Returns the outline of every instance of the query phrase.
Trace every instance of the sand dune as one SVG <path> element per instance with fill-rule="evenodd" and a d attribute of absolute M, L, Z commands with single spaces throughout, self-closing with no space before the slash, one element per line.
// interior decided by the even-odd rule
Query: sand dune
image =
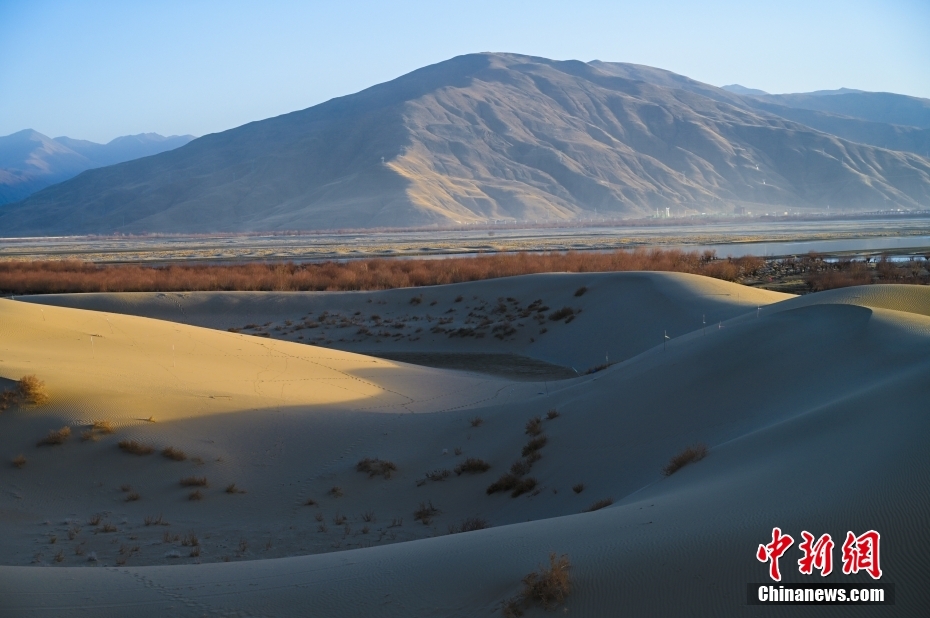
<path fill-rule="evenodd" d="M 11 379 L 28 370 L 46 379 L 53 399 L 47 407 L 0 414 L 5 455 L 23 451 L 30 461 L 21 469 L 0 467 L 2 526 L 0 546 L 0 615 L 183 615 L 458 616 L 499 615 L 500 602 L 518 592 L 521 578 L 554 551 L 570 555 L 575 586 L 564 608 L 572 615 L 796 615 L 792 607 L 753 612 L 745 603 L 746 583 L 766 581 L 766 569 L 753 555 L 776 525 L 798 537 L 802 529 L 841 538 L 847 530 L 879 529 L 883 537 L 882 582 L 896 583 L 896 606 L 881 608 L 883 615 L 916 616 L 930 603 L 923 580 L 930 563 L 924 513 L 930 505 L 927 402 L 930 395 L 930 303 L 922 291 L 901 285 L 853 288 L 795 298 L 783 295 L 729 296 L 737 286 L 697 277 L 668 274 L 625 273 L 535 276 L 436 288 L 349 295 L 266 295 L 267 321 L 282 324 L 294 314 L 375 305 L 385 315 L 446 310 L 448 297 L 509 294 L 523 306 L 547 292 L 584 309 L 570 324 L 552 322 L 536 348 L 522 333 L 510 339 L 444 337 L 403 343 L 456 349 L 486 343 L 528 355 L 566 360 L 583 357 L 579 349 L 605 338 L 617 344 L 618 363 L 589 376 L 543 384 L 394 363 L 344 352 L 114 313 L 119 309 L 178 318 L 194 323 L 225 307 L 228 313 L 209 327 L 261 314 L 259 295 L 190 295 L 176 299 L 129 296 L 42 299 L 98 307 L 108 313 L 6 301 L 0 304 L 0 376 Z M 162 407 L 165 422 L 120 424 L 116 433 L 93 442 L 33 448 L 41 433 L 71 419 L 69 411 L 84 400 L 118 421 Z M 484 490 L 520 456 L 526 420 L 551 408 L 560 416 L 540 423 L 548 441 L 530 472 L 540 490 L 516 497 Z M 132 434 L 159 446 L 176 443 L 204 463 L 126 455 L 114 443 Z M 698 441 L 710 446 L 709 456 L 664 479 L 659 471 L 673 454 Z M 107 316 L 113 325 L 108 357 L 80 358 L 78 337 L 107 327 Z M 173 333 L 183 333 L 191 360 L 176 374 L 151 367 L 172 362 L 163 351 Z M 481 457 L 492 469 L 423 483 L 427 472 L 451 469 L 466 457 Z M 120 410 L 99 383 L 108 375 L 140 401 L 144 411 Z M 398 466 L 389 480 L 354 471 L 361 457 L 380 457 Z M 177 480 L 186 474 L 209 477 L 202 501 L 189 501 Z M 190 395 L 199 370 L 213 391 L 231 400 L 203 403 Z M 476 515 L 489 521 L 490 529 L 449 535 L 449 527 Z M 439 508 L 427 526 L 412 517 L 420 501 Z M 200 538 L 200 557 L 171 537 L 192 532 Z M 100 512 L 120 530 L 106 533 L 86 521 Z M 808 614 L 849 616 L 842 606 L 820 606 Z M 868 576 L 832 574 L 828 582 L 870 582 Z M 671 339 L 666 346 L 649 334 L 667 322 Z M 340 391 L 332 383 L 348 375 L 365 382 Z M 785 581 L 810 581 L 797 570 L 784 562 Z M 119 485 L 129 483 L 143 497 L 127 503 Z M 160 513 L 171 525 L 144 526 L 143 517 Z M 693 319 L 698 310 L 715 315 L 710 329 Z M 603 497 L 615 502 L 593 513 L 580 512 Z M 223 488 L 232 481 L 249 493 L 228 495 Z M 82 527 L 72 541 L 66 532 L 73 521 Z M 412 293 L 423 293 L 422 303 L 409 305 Z M 261 380 L 273 372 L 275 387 Z M 342 497 L 327 495 L 338 484 Z"/>

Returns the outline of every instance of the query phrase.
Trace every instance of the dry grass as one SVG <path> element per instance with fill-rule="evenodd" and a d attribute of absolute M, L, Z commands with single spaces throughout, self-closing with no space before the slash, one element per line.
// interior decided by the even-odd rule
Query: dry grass
<path fill-rule="evenodd" d="M 45 404 L 50 400 L 44 382 L 40 380 L 34 375 L 26 375 L 19 380 L 14 388 L 0 392 L 0 411 L 4 410 L 12 406 L 19 406 L 30 405 L 37 406 Z"/>
<path fill-rule="evenodd" d="M 582 512 L 591 512 L 602 509 L 613 504 L 613 498 L 605 498 L 595 502 Z"/>
<path fill-rule="evenodd" d="M 311 498 L 307 498 L 307 499 L 304 503 L 305 506 L 316 506 L 317 502 L 313 499 Z"/>
<path fill-rule="evenodd" d="M 337 486 L 333 486 L 327 493 L 332 497 L 336 498 L 343 497 L 344 493 L 341 487 Z"/>
<path fill-rule="evenodd" d="M 50 430 L 46 437 L 37 442 L 37 446 L 47 446 L 60 445 L 67 441 L 70 437 L 71 433 L 70 427 L 66 426 L 58 430 Z"/>
<path fill-rule="evenodd" d="M 575 494 L 579 494 L 584 491 L 585 487 L 585 483 L 578 483 L 572 487 L 572 489 Z"/>
<path fill-rule="evenodd" d="M 514 489 L 520 482 L 520 477 L 514 474 L 506 473 L 493 483 L 485 490 L 488 495 L 501 491 L 509 491 Z"/>
<path fill-rule="evenodd" d="M 133 265 L 103 265 L 71 260 L 44 260 L 0 262 L 0 294 L 26 294 L 94 292 L 245 291 L 321 291 L 376 290 L 456 283 L 535 273 L 553 272 L 669 271 L 699 274 L 722 279 L 733 280 L 758 268 L 759 258 L 708 259 L 697 252 L 684 252 L 679 250 L 638 249 L 601 252 L 536 253 L 527 252 L 434 260 L 420 259 L 404 260 L 374 259 L 302 264 L 287 263 L 217 264 L 155 266 Z"/>
<path fill-rule="evenodd" d="M 230 483 L 225 489 L 225 493 L 230 494 L 242 494 L 246 493 L 246 491 L 238 488 L 235 483 Z"/>
<path fill-rule="evenodd" d="M 163 525 L 169 525 L 163 518 L 164 515 L 160 514 L 156 516 L 146 516 L 144 519 L 144 526 Z"/>
<path fill-rule="evenodd" d="M 520 595 L 525 603 L 537 603 L 542 605 L 545 609 L 549 610 L 563 603 L 571 591 L 571 580 L 569 572 L 571 566 L 567 555 L 558 556 L 554 552 L 549 555 L 549 566 L 541 565 L 538 571 L 528 574 L 523 580 L 524 588 Z"/>
<path fill-rule="evenodd" d="M 547 420 L 552 420 L 559 417 L 561 415 L 560 414 L 557 409 L 554 408 L 547 411 L 547 415 L 546 416 Z"/>
<path fill-rule="evenodd" d="M 396 466 L 393 462 L 377 459 L 370 458 L 366 457 L 358 462 L 356 466 L 356 471 L 366 473 L 372 478 L 379 475 L 386 479 L 390 479 L 393 472 L 397 470 Z"/>
<path fill-rule="evenodd" d="M 469 420 L 471 427 L 475 428 L 479 427 L 484 423 L 483 419 L 479 416 L 477 416 Z"/>
<path fill-rule="evenodd" d="M 198 501 L 203 499 L 203 495 L 199 488 L 189 493 L 188 498 L 191 501 Z"/>
<path fill-rule="evenodd" d="M 109 522 L 106 522 L 101 526 L 100 531 L 104 533 L 113 533 L 118 531 L 116 526 Z"/>
<path fill-rule="evenodd" d="M 183 546 L 196 547 L 200 545 L 199 538 L 192 531 L 184 536 L 181 540 L 181 545 Z"/>
<path fill-rule="evenodd" d="M 575 291 L 574 296 L 577 297 L 583 296 L 587 291 L 587 287 L 585 286 L 581 286 Z"/>
<path fill-rule="evenodd" d="M 488 521 L 480 517 L 465 518 L 459 525 L 450 524 L 448 528 L 450 534 L 462 533 L 484 529 L 491 527 Z"/>
<path fill-rule="evenodd" d="M 23 468 L 26 465 L 27 461 L 23 454 L 21 454 L 16 457 L 11 462 L 13 466 L 19 469 Z"/>
<path fill-rule="evenodd" d="M 118 447 L 125 452 L 128 453 L 140 456 L 148 455 L 154 452 L 154 448 L 135 440 L 124 439 L 118 443 Z"/>
<path fill-rule="evenodd" d="M 551 321 L 558 321 L 564 319 L 573 317 L 575 313 L 574 309 L 566 306 L 558 310 L 552 312 L 547 318 Z"/>
<path fill-rule="evenodd" d="M 539 436 L 542 432 L 542 419 L 538 416 L 531 419 L 526 423 L 525 430 L 525 434 L 532 436 Z"/>
<path fill-rule="evenodd" d="M 433 506 L 431 500 L 427 503 L 421 502 L 418 507 L 414 512 L 414 518 L 416 521 L 420 521 L 425 525 L 429 525 L 431 522 L 433 517 L 442 512 L 439 509 Z"/>
<path fill-rule="evenodd" d="M 131 502 L 138 501 L 141 497 L 141 495 L 137 492 L 129 492 L 125 499 L 126 502 Z"/>
<path fill-rule="evenodd" d="M 165 448 L 161 452 L 164 457 L 174 461 L 183 461 L 187 459 L 187 455 L 181 450 L 170 446 Z"/>
<path fill-rule="evenodd" d="M 208 486 L 208 482 L 206 477 L 198 477 L 193 476 L 180 479 L 180 485 L 183 487 L 204 487 Z"/>
<path fill-rule="evenodd" d="M 455 467 L 454 472 L 458 475 L 465 473 L 469 473 L 473 474 L 486 472 L 491 466 L 484 460 L 477 458 L 467 458 L 466 460 Z"/>
<path fill-rule="evenodd" d="M 106 420 L 100 420 L 98 421 L 93 421 L 93 422 L 90 428 L 92 432 L 93 431 L 97 433 L 109 435 L 114 433 L 115 431 L 110 422 Z"/>
<path fill-rule="evenodd" d="M 663 476 L 669 476 L 688 464 L 699 461 L 705 457 L 708 452 L 708 448 L 705 444 L 699 443 L 688 447 L 672 458 L 667 465 L 662 468 L 662 472 Z"/>
<path fill-rule="evenodd" d="M 543 435 L 539 435 L 530 440 L 522 449 L 522 456 L 527 457 L 532 454 L 537 452 L 547 444 L 547 437 Z"/>
<path fill-rule="evenodd" d="M 538 486 L 538 481 L 532 477 L 527 477 L 519 480 L 511 492 L 511 497 L 515 498 L 525 493 L 528 493 L 534 490 Z"/>

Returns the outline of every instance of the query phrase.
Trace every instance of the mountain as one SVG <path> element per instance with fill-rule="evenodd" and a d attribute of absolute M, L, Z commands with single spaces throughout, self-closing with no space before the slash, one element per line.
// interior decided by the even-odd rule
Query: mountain
<path fill-rule="evenodd" d="M 758 98 L 737 94 L 659 69 L 630 64 L 550 60 L 519 55 L 486 53 L 460 56 L 314 107 L 202 137 L 174 151 L 90 171 L 0 209 L 0 228 L 16 234 L 143 232 L 198 232 L 415 226 L 501 220 L 567 220 L 597 214 L 611 216 L 643 216 L 668 207 L 677 213 L 730 212 L 739 205 L 756 212 L 801 208 L 861 210 L 926 207 L 930 202 L 930 159 L 842 139 L 758 108 Z"/>
<path fill-rule="evenodd" d="M 166 137 L 153 133 L 119 137 L 105 144 L 62 137 L 52 139 L 31 129 L 0 137 L 0 204 L 19 200 L 44 187 L 69 179 L 86 170 L 110 165 L 171 150 L 190 142 L 194 137 L 189 135 Z"/>
<path fill-rule="evenodd" d="M 744 87 L 744 86 L 737 84 L 732 84 L 720 87 L 724 90 L 740 95 L 768 95 L 768 93 L 762 90 Z"/>

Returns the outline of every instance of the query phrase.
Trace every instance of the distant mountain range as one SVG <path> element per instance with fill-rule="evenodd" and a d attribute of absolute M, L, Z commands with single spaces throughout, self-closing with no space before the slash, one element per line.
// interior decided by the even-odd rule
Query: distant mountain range
<path fill-rule="evenodd" d="M 648 215 L 669 207 L 675 214 L 796 209 L 862 210 L 930 207 L 930 159 L 926 157 L 929 101 L 894 94 L 846 91 L 800 95 L 770 95 L 734 86 L 719 88 L 659 69 L 623 63 L 559 61 L 519 55 L 486 53 L 460 56 L 356 93 L 302 110 L 200 138 L 169 152 L 88 171 L 0 209 L 0 228 L 5 235 L 134 232 L 204 232 L 446 225 L 494 220 L 570 220 L 595 214 L 615 217 Z"/>
<path fill-rule="evenodd" d="M 88 169 L 97 168 L 156 154 L 177 148 L 195 138 L 189 135 L 164 137 L 155 133 L 119 137 L 105 144 L 65 137 L 51 138 L 30 129 L 28 129 L 0 138 L 0 204 L 17 201 L 47 186 L 69 179 Z"/>

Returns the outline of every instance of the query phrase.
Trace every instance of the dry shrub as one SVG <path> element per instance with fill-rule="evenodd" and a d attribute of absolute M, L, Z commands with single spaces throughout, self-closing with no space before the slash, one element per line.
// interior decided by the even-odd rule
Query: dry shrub
<path fill-rule="evenodd" d="M 156 516 L 146 516 L 144 519 L 144 526 L 163 525 L 168 525 L 168 523 L 164 521 L 162 513 Z"/>
<path fill-rule="evenodd" d="M 442 512 L 439 509 L 433 506 L 431 500 L 427 503 L 421 502 L 418 507 L 414 512 L 414 519 L 421 522 L 425 525 L 431 523 L 433 517 Z"/>
<path fill-rule="evenodd" d="M 101 532 L 106 533 L 111 533 L 119 531 L 116 526 L 109 522 L 105 522 L 100 529 Z"/>
<path fill-rule="evenodd" d="M 541 566 L 538 572 L 532 572 L 523 579 L 524 589 L 521 594 L 525 601 L 541 603 L 547 610 L 562 603 L 571 591 L 571 579 L 569 574 L 570 562 L 566 554 L 558 558 L 554 552 L 549 555 L 549 567 Z"/>
<path fill-rule="evenodd" d="M 471 427 L 475 428 L 479 427 L 484 423 L 483 419 L 479 416 L 477 416 L 469 420 Z"/>
<path fill-rule="evenodd" d="M 329 495 L 335 498 L 343 497 L 343 490 L 338 486 L 333 486 L 328 492 Z"/>
<path fill-rule="evenodd" d="M 202 492 L 198 489 L 191 492 L 189 493 L 188 498 L 189 500 L 193 501 L 197 501 L 202 500 L 203 496 Z"/>
<path fill-rule="evenodd" d="M 503 475 L 486 489 L 486 493 L 489 495 L 501 491 L 509 491 L 514 489 L 520 482 L 520 477 L 510 473 L 508 473 Z"/>
<path fill-rule="evenodd" d="M 27 461 L 23 454 L 21 454 L 16 457 L 11 462 L 13 466 L 19 469 L 23 468 L 26 465 Z"/>
<path fill-rule="evenodd" d="M 393 472 L 397 470 L 396 465 L 392 462 L 378 459 L 374 459 L 366 457 L 358 462 L 356 466 L 356 471 L 369 474 L 369 478 L 380 475 L 386 479 L 390 479 Z"/>
<path fill-rule="evenodd" d="M 666 466 L 662 467 L 662 474 L 667 477 L 679 470 L 690 463 L 699 461 L 705 457 L 708 452 L 708 447 L 704 444 L 700 443 L 695 445 L 687 447 L 681 452 L 673 457 Z"/>
<path fill-rule="evenodd" d="M 466 258 L 394 260 L 388 259 L 370 259 L 341 262 L 304 263 L 196 264 L 161 266 L 131 265 L 102 265 L 72 260 L 37 260 L 0 263 L 0 293 L 13 294 L 99 292 L 243 291 L 323 291 L 376 290 L 456 283 L 535 273 L 554 272 L 672 271 L 699 274 L 732 280 L 750 265 L 750 259 L 722 260 L 702 258 L 699 253 L 678 250 L 637 249 L 608 252 L 524 252 L 488 255 Z"/>
<path fill-rule="evenodd" d="M 123 439 L 118 443 L 118 447 L 126 453 L 134 454 L 139 456 L 148 455 L 154 452 L 154 448 L 144 444 L 136 440 Z"/>
<path fill-rule="evenodd" d="M 553 312 L 547 317 L 551 321 L 558 321 L 567 318 L 573 317 L 575 312 L 573 308 L 567 306 Z"/>
<path fill-rule="evenodd" d="M 518 596 L 505 602 L 503 609 L 504 617 L 523 616 L 523 608 L 528 608 L 534 605 L 541 605 L 547 610 L 551 610 L 562 604 L 571 592 L 571 578 L 569 572 L 571 565 L 567 555 L 558 556 L 553 551 L 549 557 L 549 566 L 541 565 L 538 571 L 531 572 L 523 578 L 523 589 Z"/>
<path fill-rule="evenodd" d="M 183 546 L 196 547 L 200 545 L 199 539 L 194 532 L 190 532 L 184 536 L 181 540 L 181 545 Z"/>
<path fill-rule="evenodd" d="M 613 498 L 606 498 L 597 501 L 591 505 L 586 509 L 582 512 L 592 512 L 604 508 L 613 504 Z"/>
<path fill-rule="evenodd" d="M 585 286 L 581 286 L 575 291 L 574 296 L 577 297 L 583 296 L 587 291 L 587 287 Z"/>
<path fill-rule="evenodd" d="M 35 406 L 43 405 L 49 401 L 49 397 L 44 382 L 40 380 L 34 375 L 26 375 L 21 378 L 13 389 L 5 390 L 0 394 L 0 410 L 4 410 L 12 406 L 34 405 Z"/>
<path fill-rule="evenodd" d="M 517 476 L 522 476 L 528 473 L 532 467 L 532 463 L 528 461 L 524 460 L 518 460 L 513 463 L 510 469 L 510 474 Z"/>
<path fill-rule="evenodd" d="M 70 437 L 71 433 L 70 427 L 66 426 L 58 430 L 50 430 L 47 436 L 41 440 L 37 442 L 37 446 L 44 446 L 61 445 Z"/>
<path fill-rule="evenodd" d="M 557 409 L 554 408 L 547 411 L 547 417 L 546 415 L 547 420 L 552 420 L 560 416 L 560 414 Z"/>
<path fill-rule="evenodd" d="M 525 430 L 525 434 L 532 436 L 539 436 L 542 432 L 542 419 L 538 416 L 531 419 L 526 423 Z"/>
<path fill-rule="evenodd" d="M 187 459 L 187 455 L 181 450 L 170 446 L 162 449 L 162 455 L 167 458 L 174 461 L 183 461 Z"/>
<path fill-rule="evenodd" d="M 460 533 L 474 531 L 489 528 L 490 526 L 487 520 L 480 517 L 465 518 L 460 525 L 450 524 L 448 529 L 450 534 Z"/>
<path fill-rule="evenodd" d="M 106 434 L 108 435 L 114 433 L 115 431 L 110 422 L 106 420 L 100 420 L 98 421 L 93 421 L 91 428 L 92 431 L 102 434 Z"/>
<path fill-rule="evenodd" d="M 305 506 L 316 506 L 317 502 L 313 499 L 311 498 L 307 498 L 307 499 L 304 503 Z"/>
<path fill-rule="evenodd" d="M 435 470 L 431 472 L 427 472 L 425 476 L 427 480 L 437 482 L 443 481 L 451 475 L 451 471 L 447 469 L 441 470 Z"/>
<path fill-rule="evenodd" d="M 183 487 L 206 487 L 208 484 L 206 477 L 199 477 L 192 476 L 180 479 L 180 485 Z"/>
<path fill-rule="evenodd" d="M 230 483 L 225 489 L 225 493 L 230 494 L 242 494 L 246 493 L 246 491 L 238 488 L 235 483 Z"/>
<path fill-rule="evenodd" d="M 137 492 L 130 492 L 126 497 L 125 501 L 128 502 L 138 501 L 141 497 L 139 493 Z"/>
<path fill-rule="evenodd" d="M 470 473 L 474 474 L 479 473 L 483 473 L 492 467 L 484 460 L 477 458 L 467 458 L 465 461 L 456 466 L 454 470 L 457 476 L 466 473 Z"/>
<path fill-rule="evenodd" d="M 539 482 L 533 477 L 527 477 L 519 480 L 511 493 L 511 497 L 515 498 L 525 493 L 530 492 L 536 488 Z"/>
<path fill-rule="evenodd" d="M 583 483 L 578 483 L 572 487 L 573 492 L 576 494 L 580 494 L 585 488 L 585 484 Z"/>
<path fill-rule="evenodd" d="M 538 451 L 547 444 L 547 437 L 543 435 L 539 435 L 530 440 L 522 449 L 522 456 L 526 457 Z"/>

